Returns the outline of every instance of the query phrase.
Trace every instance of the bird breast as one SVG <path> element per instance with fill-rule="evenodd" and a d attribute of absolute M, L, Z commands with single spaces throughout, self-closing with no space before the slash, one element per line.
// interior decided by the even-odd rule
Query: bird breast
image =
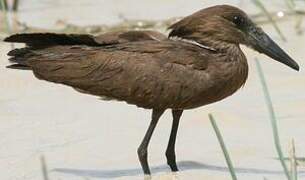
<path fill-rule="evenodd" d="M 114 99 L 125 101 L 130 104 L 134 104 L 140 107 L 151 109 L 151 108 L 164 109 L 170 108 L 173 109 L 191 109 L 215 102 L 221 100 L 237 91 L 246 81 L 248 72 L 248 67 L 245 56 L 238 47 L 224 53 L 218 53 L 207 56 L 206 51 L 204 56 L 195 56 L 195 54 L 185 55 L 186 51 L 181 54 L 177 51 L 175 58 L 170 58 L 166 61 L 162 60 L 158 61 L 151 59 L 149 55 L 145 58 L 141 56 L 142 60 L 136 63 L 132 58 L 121 61 L 118 65 L 129 71 L 119 71 L 119 75 L 113 76 L 109 79 L 103 80 L 101 86 L 103 90 L 98 89 L 96 95 L 110 97 Z M 187 61 L 193 62 L 189 64 L 185 64 Z M 162 58 L 166 57 L 163 53 Z M 204 54 L 201 52 L 197 54 Z M 124 57 L 122 54 L 120 57 Z M 105 89 L 109 87 L 107 91 Z"/>
<path fill-rule="evenodd" d="M 245 56 L 239 47 L 233 47 L 227 51 L 223 54 L 219 54 L 218 58 L 209 61 L 209 65 L 205 71 L 199 72 L 199 78 L 194 78 L 196 82 L 191 82 L 191 88 L 189 88 L 189 92 L 193 94 L 193 96 L 189 95 L 189 98 L 182 103 L 183 109 L 189 109 L 198 107 L 219 101 L 233 94 L 244 85 L 247 79 L 248 75 L 248 66 L 247 61 Z M 185 91 L 186 94 L 188 91 Z"/>

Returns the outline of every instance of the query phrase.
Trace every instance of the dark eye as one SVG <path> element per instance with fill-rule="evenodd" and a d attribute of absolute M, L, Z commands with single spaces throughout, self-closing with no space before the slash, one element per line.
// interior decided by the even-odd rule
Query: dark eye
<path fill-rule="evenodd" d="M 233 17 L 233 23 L 237 25 L 238 26 L 242 26 L 243 25 L 245 21 L 243 17 L 237 15 Z"/>

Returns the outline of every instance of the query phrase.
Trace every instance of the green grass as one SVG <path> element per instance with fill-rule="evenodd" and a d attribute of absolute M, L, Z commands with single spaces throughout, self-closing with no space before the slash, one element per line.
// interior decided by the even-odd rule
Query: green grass
<path fill-rule="evenodd" d="M 272 16 L 264 5 L 260 0 L 252 0 L 252 1 L 266 16 L 277 32 L 283 41 L 287 41 L 284 35 L 273 18 Z"/>
<path fill-rule="evenodd" d="M 4 26 L 5 26 L 8 33 L 10 34 L 11 30 L 10 29 L 8 17 L 7 9 L 5 4 L 6 4 L 5 0 L 0 0 L 2 10 L 4 17 Z"/>
<path fill-rule="evenodd" d="M 17 11 L 18 9 L 19 4 L 19 0 L 14 0 L 12 9 L 14 10 L 12 11 Z"/>
<path fill-rule="evenodd" d="M 294 1 L 295 0 L 285 0 L 285 2 L 287 6 L 289 9 L 294 11 L 296 5 Z"/>
<path fill-rule="evenodd" d="M 289 157 L 290 163 L 290 171 L 292 180 L 298 180 L 297 164 L 297 160 L 296 155 L 295 146 L 294 139 L 292 139 L 290 143 L 289 153 L 290 155 L 290 159 Z"/>
<path fill-rule="evenodd" d="M 278 128 L 277 121 L 271 98 L 268 88 L 260 62 L 256 59 L 255 60 L 257 69 L 262 87 L 264 95 L 270 118 L 272 127 L 274 144 L 280 161 L 286 176 L 288 180 L 293 180 L 289 172 L 286 164 L 285 161 L 280 141 Z"/>
<path fill-rule="evenodd" d="M 46 163 L 44 155 L 43 157 L 42 155 L 40 159 L 41 163 L 41 167 L 43 178 L 43 180 L 49 180 L 48 172 Z"/>
<path fill-rule="evenodd" d="M 9 21 L 8 17 L 8 13 L 6 8 L 5 7 L 5 0 L 0 0 L 1 5 L 3 14 L 4 16 L 4 25 L 6 30 L 9 35 L 13 33 L 12 32 Z M 11 49 L 14 49 L 14 45 L 15 44 L 11 43 Z"/>
<path fill-rule="evenodd" d="M 7 9 L 7 1 L 5 0 L 1 0 L 0 7 L 3 12 L 3 9 Z"/>
<path fill-rule="evenodd" d="M 228 152 L 226 147 L 222 136 L 214 118 L 212 114 L 210 114 L 208 115 L 211 123 L 218 139 L 220 145 L 226 160 L 227 165 L 229 169 L 232 179 L 233 180 L 237 180 L 237 177 L 234 169 L 233 164 L 231 160 Z"/>

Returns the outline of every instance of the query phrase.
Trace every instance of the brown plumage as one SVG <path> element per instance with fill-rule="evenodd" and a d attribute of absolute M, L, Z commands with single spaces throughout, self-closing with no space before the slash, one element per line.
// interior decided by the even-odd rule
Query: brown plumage
<path fill-rule="evenodd" d="M 147 149 L 151 136 L 159 118 L 166 109 L 172 109 L 174 119 L 169 142 L 166 153 L 168 163 L 173 171 L 177 171 L 174 148 L 177 130 L 183 110 L 195 108 L 218 101 L 233 94 L 245 83 L 248 75 L 248 67 L 246 59 L 238 44 L 244 44 L 277 60 L 297 70 L 299 69 L 298 65 L 281 49 L 258 27 L 254 24 L 244 12 L 232 6 L 222 5 L 204 9 L 183 19 L 170 27 L 169 38 L 155 31 L 137 31 L 110 33 L 95 37 L 90 35 L 42 34 L 19 34 L 9 37 L 4 41 L 26 43 L 27 47 L 9 52 L 10 60 L 13 64 L 7 67 L 18 69 L 31 69 L 37 78 L 70 86 L 81 92 L 103 97 L 109 99 L 115 99 L 149 109 L 153 109 L 151 124 L 138 150 L 139 158 L 145 174 L 150 174 L 147 158 Z"/>

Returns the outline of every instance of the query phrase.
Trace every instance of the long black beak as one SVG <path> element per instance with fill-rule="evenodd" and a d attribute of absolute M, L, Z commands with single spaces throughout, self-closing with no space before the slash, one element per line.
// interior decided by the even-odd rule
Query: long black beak
<path fill-rule="evenodd" d="M 253 28 L 253 29 L 249 31 L 250 39 L 250 45 L 257 51 L 261 53 L 263 53 L 275 60 L 284 64 L 290 67 L 295 70 L 299 71 L 299 65 L 286 53 L 264 32 L 259 28 Z"/>

